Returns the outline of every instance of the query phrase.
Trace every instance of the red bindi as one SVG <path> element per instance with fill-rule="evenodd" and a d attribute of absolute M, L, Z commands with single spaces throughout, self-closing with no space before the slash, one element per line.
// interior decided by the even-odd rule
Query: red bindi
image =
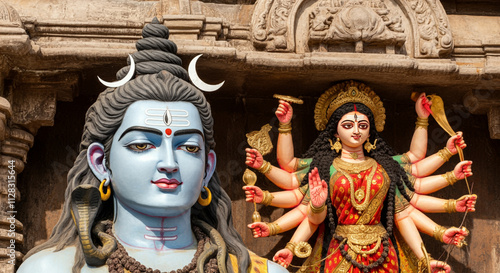
<path fill-rule="evenodd" d="M 168 127 L 165 131 L 166 135 L 169 136 L 172 134 L 172 130 L 169 128 Z"/>

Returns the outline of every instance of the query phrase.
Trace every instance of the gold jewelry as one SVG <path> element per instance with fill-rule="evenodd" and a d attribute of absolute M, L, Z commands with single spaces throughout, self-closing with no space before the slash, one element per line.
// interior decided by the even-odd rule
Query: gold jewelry
<path fill-rule="evenodd" d="M 286 95 L 275 94 L 274 93 L 273 98 L 275 98 L 286 101 L 290 103 L 301 104 L 303 104 L 303 100 L 300 99 L 295 97 Z"/>
<path fill-rule="evenodd" d="M 372 145 L 369 141 L 369 140 L 368 138 L 364 146 L 365 150 L 369 153 L 372 150 L 376 149 L 376 144 L 378 139 L 375 139 L 374 143 Z"/>
<path fill-rule="evenodd" d="M 311 201 L 309 204 L 309 205 L 312 213 L 317 214 L 318 214 L 324 211 L 326 207 L 326 205 L 324 204 L 319 207 L 315 207 L 312 203 Z"/>
<path fill-rule="evenodd" d="M 264 192 L 263 190 L 263 199 L 261 203 L 262 205 L 269 206 L 271 203 L 274 197 L 269 191 L 265 190 Z"/>
<path fill-rule="evenodd" d="M 361 255 L 365 257 L 374 253 L 378 251 L 382 242 L 382 237 L 388 233 L 381 223 L 376 225 L 338 225 L 336 228 L 335 233 L 347 239 L 347 243 L 350 248 L 356 253 Z M 369 250 L 366 250 L 366 247 L 374 244 L 376 245 Z"/>
<path fill-rule="evenodd" d="M 210 189 L 208 187 L 204 186 L 203 187 L 208 195 L 206 199 L 204 199 L 203 200 L 202 195 L 201 191 L 198 199 L 198 203 L 203 206 L 207 206 L 211 203 L 212 199 L 212 195 Z"/>
<path fill-rule="evenodd" d="M 445 231 L 446 233 L 447 228 L 444 227 L 437 224 L 433 232 L 433 236 L 437 241 L 444 242 L 443 238 Z"/>
<path fill-rule="evenodd" d="M 311 245 L 306 242 L 298 242 L 300 243 L 291 242 L 291 241 L 286 244 L 285 249 L 287 249 L 291 251 L 294 255 L 300 258 L 305 258 L 309 257 L 312 251 L 312 249 Z"/>
<path fill-rule="evenodd" d="M 295 251 L 296 243 L 290 241 L 286 243 L 285 249 L 291 250 L 290 251 L 293 253 L 291 254 L 295 254 Z"/>
<path fill-rule="evenodd" d="M 457 212 L 456 207 L 457 200 L 455 199 L 450 199 L 446 201 L 445 200 L 444 207 L 445 212 L 449 213 L 453 213 Z"/>
<path fill-rule="evenodd" d="M 279 125 L 279 126 L 278 130 L 280 134 L 290 134 L 292 130 L 292 127 L 291 122 L 290 122 L 286 124 L 280 122 Z"/>
<path fill-rule="evenodd" d="M 368 176 L 366 186 L 366 191 L 363 191 L 361 187 L 358 190 L 354 191 L 354 183 L 353 179 L 349 173 L 345 170 L 337 163 L 341 162 L 341 158 L 336 158 L 333 162 L 335 169 L 342 173 L 343 176 L 346 177 L 349 182 L 350 186 L 350 200 L 352 205 L 358 212 L 360 214 L 367 208 L 370 202 L 371 188 L 372 180 L 376 172 L 377 167 L 377 163 L 374 159 L 370 158 L 367 159 L 370 163 L 371 170 Z M 353 165 L 354 168 L 356 164 L 344 162 L 346 164 Z M 361 204 L 357 203 L 364 199 L 364 200 Z"/>
<path fill-rule="evenodd" d="M 423 118 L 417 117 L 417 121 L 415 122 L 416 126 L 415 129 L 421 128 L 426 129 L 427 129 L 429 124 L 428 122 L 428 118 Z"/>
<path fill-rule="evenodd" d="M 364 158 L 367 159 L 359 163 L 355 163 L 347 162 L 342 159 L 338 157 L 334 159 L 334 164 L 340 168 L 350 173 L 354 174 L 358 174 L 363 171 L 365 171 L 372 167 L 376 162 L 373 158 L 367 157 Z"/>
<path fill-rule="evenodd" d="M 106 189 L 106 193 L 103 192 L 103 188 L 106 181 L 106 179 L 103 179 L 99 187 L 99 190 L 102 201 L 106 201 L 110 198 L 111 194 L 111 188 L 109 184 L 107 185 Z"/>
<path fill-rule="evenodd" d="M 269 234 L 270 232 L 269 236 L 274 236 L 278 234 L 279 232 L 280 234 L 281 229 L 277 223 L 275 222 L 271 222 L 273 223 L 266 223 L 269 229 Z"/>
<path fill-rule="evenodd" d="M 260 168 L 256 169 L 260 172 L 265 175 L 266 174 L 270 172 L 272 168 L 272 166 L 268 161 L 264 160 L 263 163 Z"/>
<path fill-rule="evenodd" d="M 294 254 L 298 257 L 301 258 L 305 258 L 309 257 L 312 251 L 312 249 L 311 245 L 306 242 L 300 242 L 295 246 L 294 250 Z"/>
<path fill-rule="evenodd" d="M 349 156 L 354 159 L 357 159 L 358 158 L 358 154 L 354 152 L 352 153 L 350 153 Z"/>
<path fill-rule="evenodd" d="M 450 185 L 451 185 L 455 184 L 458 180 L 454 172 L 455 171 L 449 171 L 442 175 L 442 177 L 444 177 L 449 184 Z"/>
<path fill-rule="evenodd" d="M 447 147 L 442 148 L 444 149 L 439 150 L 437 154 L 442 158 L 443 158 L 444 161 L 448 161 L 453 155 Z"/>
<path fill-rule="evenodd" d="M 253 148 L 257 150 L 264 156 L 268 154 L 272 151 L 273 147 L 273 145 L 271 139 L 269 135 L 269 132 L 272 128 L 272 126 L 268 124 L 264 124 L 259 131 L 253 131 L 249 133 L 246 134 L 248 144 Z"/>
<path fill-rule="evenodd" d="M 342 82 L 332 87 L 323 93 L 318 100 L 315 107 L 315 123 L 317 130 L 321 131 L 325 129 L 327 123 L 334 111 L 344 104 L 352 102 L 355 103 L 360 103 L 368 107 L 372 112 L 374 116 L 376 130 L 379 132 L 383 131 L 386 117 L 385 113 L 385 109 L 381 100 L 369 87 L 362 83 L 351 80 L 349 81 Z"/>
<path fill-rule="evenodd" d="M 335 144 L 330 138 L 329 141 L 331 146 L 331 150 L 335 150 L 338 154 L 341 149 L 342 149 L 342 145 L 339 138 L 337 137 Z"/>

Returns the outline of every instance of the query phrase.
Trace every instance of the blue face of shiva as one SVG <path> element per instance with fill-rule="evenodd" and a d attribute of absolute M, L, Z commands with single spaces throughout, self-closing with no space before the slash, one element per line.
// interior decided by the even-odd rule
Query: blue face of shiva
<path fill-rule="evenodd" d="M 202 124 L 198 110 L 193 104 L 186 102 L 137 101 L 129 106 L 126 112 L 121 125 L 116 132 L 113 139 L 109 157 L 110 177 L 115 198 L 124 205 L 142 213 L 155 216 L 175 216 L 189 209 L 195 204 L 203 186 L 207 183 L 212 174 L 210 170 L 215 163 L 215 154 L 211 151 L 206 151 Z M 209 175 L 204 174 L 208 166 Z"/>

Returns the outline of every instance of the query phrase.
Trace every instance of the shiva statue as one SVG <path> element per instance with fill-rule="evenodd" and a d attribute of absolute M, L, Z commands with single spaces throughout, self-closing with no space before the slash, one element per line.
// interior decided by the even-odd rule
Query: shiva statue
<path fill-rule="evenodd" d="M 270 236 L 296 228 L 290 242 L 275 254 L 274 260 L 288 268 L 294 255 L 300 258 L 309 257 L 299 268 L 303 272 L 451 272 L 450 266 L 444 262 L 432 259 L 425 249 L 419 231 L 432 236 L 443 243 L 462 246 L 465 238 L 469 233 L 465 227 L 443 227 L 431 220 L 423 213 L 475 212 L 476 195 L 471 194 L 448 200 L 437 198 L 427 195 L 472 175 L 471 161 L 461 161 L 453 170 L 442 175 L 431 175 L 453 155 L 466 147 L 461 131 L 452 136 L 444 148 L 437 153 L 426 157 L 428 117 L 432 103 L 423 93 L 416 100 L 417 122 L 408 153 L 398 155 L 381 136 L 385 123 L 385 110 L 379 97 L 366 85 L 353 81 L 338 83 L 328 90 L 319 98 L 314 112 L 316 127 L 320 133 L 301 159 L 294 156 L 291 121 L 293 112 L 291 104 L 285 100 L 280 100 L 276 115 L 280 122 L 277 149 L 277 159 L 280 167 L 275 167 L 263 159 L 262 153 L 255 149 L 246 149 L 246 164 L 262 173 L 271 181 L 285 191 L 271 193 L 254 186 L 243 186 L 248 202 L 293 209 L 272 223 L 256 222 L 248 225 L 256 238 Z M 314 249 L 307 243 L 316 231 Z"/>
<path fill-rule="evenodd" d="M 253 254 L 244 245 L 232 222 L 231 201 L 221 186 L 217 173 L 213 121 L 210 106 L 202 92 L 190 83 L 188 75 L 176 53 L 178 48 L 169 38 L 169 30 L 155 19 L 143 28 L 143 38 L 136 43 L 138 51 L 130 56 L 129 64 L 117 73 L 118 82 L 105 83 L 108 87 L 88 110 L 78 156 L 69 172 L 63 212 L 48 241 L 32 249 L 19 269 L 18 273 L 37 272 L 124 272 L 128 273 L 191 272 L 288 272 L 284 267 Z"/>

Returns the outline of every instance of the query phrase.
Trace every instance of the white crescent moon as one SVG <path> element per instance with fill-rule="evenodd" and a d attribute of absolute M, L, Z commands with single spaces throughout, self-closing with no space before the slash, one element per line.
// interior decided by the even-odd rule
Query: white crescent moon
<path fill-rule="evenodd" d="M 107 82 L 103 80 L 98 76 L 98 79 L 104 86 L 109 87 L 117 87 L 121 86 L 125 84 L 134 76 L 135 70 L 135 64 L 134 60 L 130 54 L 129 55 L 131 62 L 129 71 L 126 76 L 122 79 L 118 81 L 112 82 Z"/>
<path fill-rule="evenodd" d="M 189 76 L 194 85 L 201 90 L 207 92 L 212 92 L 217 90 L 226 82 L 224 81 L 215 85 L 211 85 L 204 82 L 200 79 L 196 71 L 196 64 L 197 60 L 204 54 L 200 54 L 193 58 L 189 65 L 188 70 Z"/>

